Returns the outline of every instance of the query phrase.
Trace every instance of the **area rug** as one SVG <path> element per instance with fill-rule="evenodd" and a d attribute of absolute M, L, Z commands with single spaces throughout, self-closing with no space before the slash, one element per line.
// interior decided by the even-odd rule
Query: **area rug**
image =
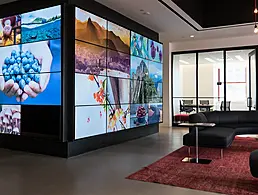
<path fill-rule="evenodd" d="M 186 188 L 232 195 L 258 195 L 258 179 L 252 177 L 249 167 L 249 156 L 251 151 L 258 149 L 258 141 L 253 138 L 241 138 L 237 137 L 231 146 L 224 150 L 224 159 L 220 158 L 220 149 L 200 148 L 200 157 L 203 158 L 212 159 L 211 163 L 207 165 L 202 164 L 184 163 L 180 161 L 188 154 L 187 147 L 183 147 L 161 159 L 154 163 L 127 177 L 127 179 L 140 180 L 138 181 L 150 182 Z M 193 147 L 192 151 L 194 151 Z"/>

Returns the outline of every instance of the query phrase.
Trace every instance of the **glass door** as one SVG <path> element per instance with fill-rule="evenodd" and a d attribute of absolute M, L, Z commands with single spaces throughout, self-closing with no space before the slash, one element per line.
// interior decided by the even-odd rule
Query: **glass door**
<path fill-rule="evenodd" d="M 225 81 L 226 89 L 226 100 L 223 105 L 225 111 L 242 110 L 251 110 L 253 106 L 252 102 L 254 89 L 251 88 L 255 86 L 256 78 L 252 75 L 256 73 L 254 67 L 255 69 L 255 61 L 252 60 L 255 59 L 255 55 L 254 51 L 249 49 L 250 50 L 236 50 L 226 51 L 226 72 L 225 70 L 226 78 L 226 83 Z M 253 83 L 253 79 L 255 79 Z M 256 89 L 255 92 L 256 94 Z"/>
<path fill-rule="evenodd" d="M 249 58 L 249 87 L 248 85 L 249 90 L 248 91 L 247 106 L 251 112 L 251 110 L 256 110 L 256 51 L 254 50 L 248 54 Z"/>

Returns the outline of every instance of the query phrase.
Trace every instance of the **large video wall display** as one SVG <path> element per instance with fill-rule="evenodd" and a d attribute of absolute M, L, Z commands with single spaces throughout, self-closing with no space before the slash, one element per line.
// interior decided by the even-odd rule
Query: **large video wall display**
<path fill-rule="evenodd" d="M 22 131 L 22 117 L 23 113 L 21 111 L 23 106 L 50 106 L 61 105 L 61 5 L 21 14 L 7 17 L 0 19 L 0 133 L 20 135 Z M 28 114 L 38 114 L 36 113 L 25 113 Z"/>
<path fill-rule="evenodd" d="M 163 62 L 163 48 L 162 44 L 154 41 L 135 32 L 129 30 L 105 19 L 83 10 L 77 7 L 75 13 L 76 17 L 75 30 L 76 37 L 75 44 L 75 139 L 84 138 L 109 133 L 162 122 L 162 108 Z"/>

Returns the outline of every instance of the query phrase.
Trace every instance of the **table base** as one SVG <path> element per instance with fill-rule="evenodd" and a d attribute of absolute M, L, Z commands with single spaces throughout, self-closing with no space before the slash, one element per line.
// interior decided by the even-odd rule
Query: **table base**
<path fill-rule="evenodd" d="M 207 159 L 200 159 L 199 157 L 198 162 L 199 163 L 197 163 L 197 159 L 196 158 L 192 158 L 186 157 L 181 161 L 185 163 L 190 163 L 203 164 L 208 164 L 213 160 Z"/>

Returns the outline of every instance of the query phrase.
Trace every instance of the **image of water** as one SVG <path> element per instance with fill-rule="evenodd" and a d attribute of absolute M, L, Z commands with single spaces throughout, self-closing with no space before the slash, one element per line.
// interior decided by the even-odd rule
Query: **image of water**
<path fill-rule="evenodd" d="M 29 25 L 22 25 L 21 32 L 21 42 L 24 43 L 34 42 L 52 39 L 56 39 L 61 37 L 61 19 L 60 19 L 44 24 L 37 25 L 33 24 L 33 26 Z"/>

